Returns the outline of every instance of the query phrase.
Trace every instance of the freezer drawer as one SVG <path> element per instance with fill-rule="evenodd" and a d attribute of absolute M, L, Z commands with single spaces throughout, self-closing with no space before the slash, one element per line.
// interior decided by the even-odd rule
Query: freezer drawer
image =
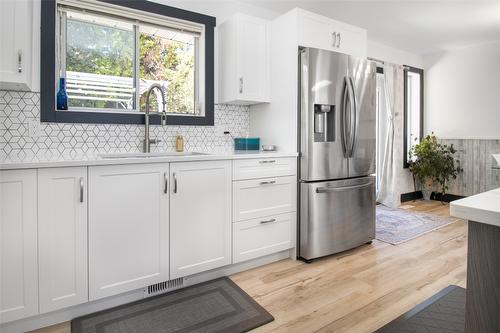
<path fill-rule="evenodd" d="M 354 179 L 336 181 L 305 183 L 300 183 L 300 203 L 299 242 L 299 256 L 305 259 L 312 259 L 344 251 L 361 245 L 375 238 L 375 177 L 364 177 Z"/>

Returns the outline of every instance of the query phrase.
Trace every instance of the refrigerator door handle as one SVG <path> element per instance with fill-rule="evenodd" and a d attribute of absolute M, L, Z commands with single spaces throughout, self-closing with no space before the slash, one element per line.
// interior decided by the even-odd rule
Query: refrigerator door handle
<path fill-rule="evenodd" d="M 346 82 L 349 98 L 349 107 L 350 105 L 349 114 L 349 143 L 347 151 L 347 157 L 353 157 L 356 139 L 357 137 L 357 130 L 359 121 L 357 111 L 358 113 L 357 106 L 357 101 L 355 93 L 354 82 L 351 76 L 346 78 Z"/>
<path fill-rule="evenodd" d="M 350 133 L 348 129 L 347 122 L 348 115 L 347 108 L 349 101 L 349 88 L 348 77 L 344 77 L 344 82 L 342 95 L 342 99 L 341 122 L 341 132 L 343 153 L 345 158 L 349 157 L 348 152 Z"/>
<path fill-rule="evenodd" d="M 353 129 L 351 141 L 351 145 L 350 150 L 349 157 L 353 157 L 354 153 L 355 145 L 357 139 L 359 123 L 359 119 L 357 98 L 355 88 L 354 80 L 351 76 L 349 79 L 351 89 L 352 97 L 351 103 L 352 107 L 352 112 L 354 120 L 353 125 Z"/>
<path fill-rule="evenodd" d="M 322 187 L 316 188 L 316 193 L 321 193 L 338 192 L 351 190 L 364 188 L 372 185 L 374 183 L 370 182 L 369 183 L 358 185 L 353 186 L 335 187 Z"/>

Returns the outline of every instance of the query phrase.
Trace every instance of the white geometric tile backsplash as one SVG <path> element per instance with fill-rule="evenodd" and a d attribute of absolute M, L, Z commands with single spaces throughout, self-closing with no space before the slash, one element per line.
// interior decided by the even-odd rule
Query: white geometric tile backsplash
<path fill-rule="evenodd" d="M 91 157 L 101 153 L 120 152 L 141 152 L 144 134 L 144 125 L 80 124 L 40 123 L 39 93 L 0 90 L 0 162 L 55 160 Z M 190 151 L 213 152 L 222 153 L 231 152 L 234 147 L 231 136 L 223 135 L 223 131 L 230 131 L 233 136 L 246 136 L 249 131 L 249 108 L 245 106 L 223 105 L 215 105 L 214 126 L 151 126 L 151 132 L 150 136 L 161 140 L 160 144 L 151 146 L 151 151 L 174 151 L 176 135 L 184 136 L 185 150 Z M 34 122 L 39 131 L 30 131 L 30 126 Z"/>

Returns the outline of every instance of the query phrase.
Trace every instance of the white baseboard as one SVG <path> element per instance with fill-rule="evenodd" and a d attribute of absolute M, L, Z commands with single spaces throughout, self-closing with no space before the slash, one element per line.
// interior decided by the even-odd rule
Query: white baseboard
<path fill-rule="evenodd" d="M 82 304 L 68 308 L 24 319 L 0 325 L 0 333 L 20 333 L 72 320 L 74 318 L 106 309 L 139 300 L 144 298 L 143 288 L 130 292 Z M 294 259 L 295 250 L 291 249 L 245 262 L 227 266 L 217 269 L 186 277 L 184 280 L 184 287 L 215 279 L 220 277 L 227 276 L 278 261 L 291 258 Z"/>

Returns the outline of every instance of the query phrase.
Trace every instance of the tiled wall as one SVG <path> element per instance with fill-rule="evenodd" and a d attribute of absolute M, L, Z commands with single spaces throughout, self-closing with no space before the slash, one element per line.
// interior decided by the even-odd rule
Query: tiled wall
<path fill-rule="evenodd" d="M 138 152 L 142 150 L 142 142 L 144 134 L 144 125 L 107 125 L 83 124 L 39 123 L 39 94 L 30 92 L 0 91 L 0 161 L 28 161 L 65 159 L 90 156 L 101 153 L 116 152 Z M 230 136 L 224 135 L 223 131 L 230 131 L 233 136 L 244 136 L 248 134 L 249 128 L 249 120 L 248 107 L 227 105 L 215 105 L 215 126 L 152 126 L 150 135 L 163 141 L 159 145 L 152 145 L 152 151 L 173 151 L 175 139 L 178 134 L 183 135 L 185 143 L 185 149 L 189 151 L 218 152 L 228 152 L 233 150 L 233 142 Z M 39 133 L 30 133 L 30 126 L 31 122 L 38 122 L 39 126 Z"/>
<path fill-rule="evenodd" d="M 500 140 L 459 139 L 447 139 L 440 142 L 449 145 L 453 144 L 457 152 L 457 158 L 460 160 L 461 166 L 464 170 L 455 181 L 450 184 L 449 193 L 459 195 L 467 196 L 479 193 L 496 188 L 500 188 L 500 170 L 492 169 L 494 162 L 491 154 L 500 154 Z"/>

